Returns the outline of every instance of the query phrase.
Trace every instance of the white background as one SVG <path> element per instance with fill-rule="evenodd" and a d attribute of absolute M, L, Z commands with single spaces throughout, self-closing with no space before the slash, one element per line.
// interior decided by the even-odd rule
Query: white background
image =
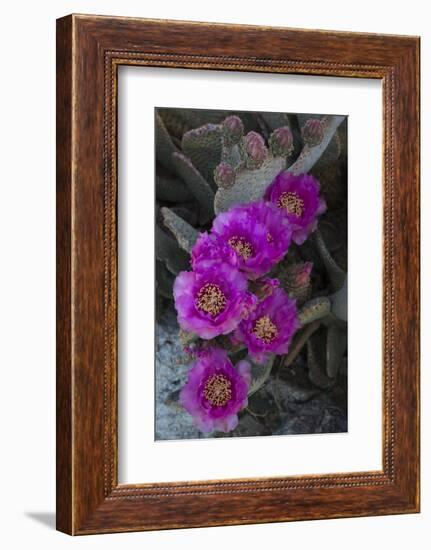
<path fill-rule="evenodd" d="M 382 469 L 381 450 L 382 373 L 381 364 L 382 196 L 382 92 L 380 80 L 370 80 L 198 71 L 135 67 L 121 67 L 119 75 L 119 395 L 119 481 L 128 483 L 216 479 L 375 470 Z M 169 107 L 180 107 L 282 111 L 348 114 L 349 216 L 349 366 L 348 433 L 338 434 L 167 441 L 154 441 L 154 403 L 153 334 L 154 310 L 148 303 L 154 287 L 153 270 L 148 269 L 149 259 L 154 257 L 154 188 L 153 183 L 154 105 Z M 363 210 L 358 205 L 366 206 L 368 222 L 364 225 Z M 234 455 L 236 460 L 219 460 Z M 362 297 L 367 288 L 367 301 Z M 367 407 L 362 401 L 367 394 Z"/>
<path fill-rule="evenodd" d="M 428 548 L 431 517 L 430 387 L 431 341 L 425 337 L 422 346 L 423 436 L 422 515 L 351 519 L 163 532 L 97 536 L 73 539 L 53 531 L 54 494 L 54 393 L 55 371 L 54 335 L 55 165 L 55 18 L 71 12 L 96 13 L 345 30 L 413 34 L 422 35 L 422 90 L 423 152 L 431 150 L 430 97 L 431 36 L 427 3 L 420 0 L 405 2 L 363 0 L 359 2 L 309 0 L 305 2 L 260 2 L 221 0 L 212 3 L 197 1 L 170 2 L 162 0 L 152 3 L 128 0 L 27 2 L 17 1 L 3 5 L 0 38 L 2 42 L 2 85 L 0 89 L 1 169 L 0 231 L 2 259 L 0 275 L 1 360 L 2 380 L 0 393 L 1 451 L 1 544 L 8 549 L 32 547 L 48 549 L 79 548 L 169 548 L 212 549 L 237 546 L 256 549 L 271 545 L 287 547 L 346 549 L 351 550 L 383 546 L 393 549 Z M 422 332 L 426 337 L 431 329 L 431 295 L 429 283 L 431 279 L 431 224 L 428 212 L 431 206 L 430 169 L 427 157 L 423 155 L 422 178 L 423 305 Z"/>

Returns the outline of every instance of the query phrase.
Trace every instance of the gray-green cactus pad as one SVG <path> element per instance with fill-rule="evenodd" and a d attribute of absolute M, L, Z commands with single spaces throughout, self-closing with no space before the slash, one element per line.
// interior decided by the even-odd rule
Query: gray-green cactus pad
<path fill-rule="evenodd" d="M 244 169 L 239 172 L 236 178 L 235 183 L 231 188 L 227 189 L 219 188 L 216 193 L 214 204 L 216 214 L 227 210 L 233 205 L 246 203 L 258 200 L 262 198 L 266 189 L 280 171 L 284 169 L 287 161 L 282 157 L 268 157 L 259 169 Z"/>

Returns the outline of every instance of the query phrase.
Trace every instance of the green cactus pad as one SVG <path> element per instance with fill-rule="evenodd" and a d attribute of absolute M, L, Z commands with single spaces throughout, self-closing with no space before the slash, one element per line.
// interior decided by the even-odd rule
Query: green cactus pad
<path fill-rule="evenodd" d="M 255 393 L 265 384 L 269 377 L 274 363 L 275 358 L 272 354 L 264 365 L 259 365 L 255 363 L 249 358 L 246 358 L 251 365 L 251 371 L 252 379 L 249 387 L 248 396 L 249 397 Z"/>
<path fill-rule="evenodd" d="M 228 116 L 229 112 L 220 110 L 205 110 L 182 108 L 168 108 L 166 109 L 162 109 L 162 117 L 165 121 L 165 116 L 170 114 L 170 110 L 178 118 L 182 121 L 185 128 L 184 131 L 185 131 L 202 126 L 208 123 L 212 123 L 216 124 L 220 123 Z"/>
<path fill-rule="evenodd" d="M 212 185 L 215 185 L 213 177 L 215 167 L 220 163 L 222 151 L 222 130 L 221 125 L 209 123 L 205 125 L 187 132 L 183 135 L 182 142 L 182 149 L 184 154 L 190 159 L 193 164 L 202 175 L 204 179 Z"/>
<path fill-rule="evenodd" d="M 158 115 L 160 116 L 166 128 L 170 135 L 176 138 L 181 139 L 182 135 L 193 127 L 193 125 L 188 123 L 183 115 L 182 111 L 187 111 L 182 109 L 162 108 L 157 108 L 156 110 Z"/>
<path fill-rule="evenodd" d="M 347 302 L 347 278 L 342 287 L 336 293 L 331 296 L 332 307 L 332 311 L 335 316 L 343 321 L 347 322 L 347 307 L 348 309 Z"/>
<path fill-rule="evenodd" d="M 199 217 L 202 224 L 207 223 L 214 215 L 214 209 L 213 205 L 214 201 L 214 193 L 211 187 L 192 163 L 190 159 L 180 153 L 173 153 L 172 160 L 177 172 L 184 181 L 187 187 L 199 203 L 201 207 L 201 209 Z"/>
<path fill-rule="evenodd" d="M 344 354 L 347 348 L 347 332 L 339 327 L 337 323 L 334 323 L 329 326 L 327 333 L 326 363 L 326 370 L 327 374 L 330 378 L 334 378 L 337 374 Z"/>
<path fill-rule="evenodd" d="M 235 168 L 241 164 L 244 160 L 242 154 L 241 148 L 238 144 L 228 145 L 224 144 L 221 157 L 221 162 L 226 163 L 230 165 Z"/>
<path fill-rule="evenodd" d="M 318 297 L 312 299 L 302 306 L 298 314 L 298 318 L 302 326 L 323 318 L 330 314 L 331 310 L 331 301 L 326 297 Z"/>
<path fill-rule="evenodd" d="M 313 242 L 315 243 L 324 264 L 326 268 L 332 286 L 334 290 L 339 290 L 343 285 L 346 279 L 346 274 L 337 264 L 331 255 L 326 246 L 322 236 L 319 230 L 316 230 L 313 236 Z"/>
<path fill-rule="evenodd" d="M 307 352 L 308 374 L 309 378 L 314 385 L 323 389 L 331 387 L 334 383 L 333 379 L 327 376 L 324 366 L 324 357 L 322 352 L 323 348 L 322 336 L 317 332 L 307 343 Z"/>
<path fill-rule="evenodd" d="M 192 195 L 188 189 L 179 178 L 169 178 L 160 176 L 156 176 L 156 196 L 158 200 L 160 200 L 175 203 L 181 203 L 191 199 Z"/>
<path fill-rule="evenodd" d="M 169 208 L 182 219 L 183 219 L 192 226 L 196 227 L 198 223 L 198 210 L 197 206 L 195 202 L 191 202 L 187 203 L 183 203 L 182 205 L 175 206 L 173 205 Z"/>
<path fill-rule="evenodd" d="M 281 157 L 271 157 L 267 158 L 259 169 L 243 169 L 238 171 L 234 185 L 228 189 L 219 188 L 216 193 L 214 207 L 216 214 L 227 210 L 233 205 L 251 202 L 261 199 L 266 189 L 280 171 L 285 168 L 285 159 Z"/>
<path fill-rule="evenodd" d="M 186 252 L 190 253 L 200 233 L 184 220 L 167 207 L 162 207 L 161 212 L 165 226 L 172 232 L 181 248 Z"/>
<path fill-rule="evenodd" d="M 175 277 L 166 267 L 164 263 L 158 260 L 156 262 L 156 279 L 157 291 L 165 298 L 172 300 L 173 296 L 173 285 Z"/>
<path fill-rule="evenodd" d="M 176 241 L 166 233 L 157 225 L 155 227 L 155 254 L 157 259 L 163 262 L 172 274 L 177 275 L 180 271 L 187 270 L 190 268 L 189 256 L 185 251 L 181 249 Z"/>
<path fill-rule="evenodd" d="M 174 144 L 159 114 L 156 111 L 155 118 L 155 132 L 156 148 L 157 160 L 167 169 L 173 172 L 175 168 L 172 161 L 172 154 L 178 151 L 177 147 Z"/>
<path fill-rule="evenodd" d="M 212 111 L 181 108 L 158 108 L 157 112 L 161 117 L 168 132 L 175 137 L 181 139 L 184 133 L 194 128 L 199 127 L 208 123 L 220 124 L 229 113 L 228 111 L 220 111 L 216 110 Z"/>
<path fill-rule="evenodd" d="M 305 145 L 297 160 L 287 169 L 295 174 L 305 173 L 309 172 L 325 151 L 332 139 L 338 127 L 345 118 L 344 116 L 332 115 L 334 116 L 326 116 L 322 118 L 322 122 L 324 129 L 323 139 L 319 145 L 312 147 Z"/>

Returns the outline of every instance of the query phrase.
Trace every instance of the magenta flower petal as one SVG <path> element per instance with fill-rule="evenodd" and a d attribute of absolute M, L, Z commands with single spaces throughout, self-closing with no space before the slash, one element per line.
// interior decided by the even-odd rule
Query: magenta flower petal
<path fill-rule="evenodd" d="M 260 302 L 257 305 L 248 317 L 241 322 L 235 334 L 236 338 L 240 340 L 247 346 L 250 356 L 258 362 L 262 362 L 266 360 L 269 354 L 284 354 L 288 353 L 290 343 L 293 335 L 299 327 L 296 304 L 281 288 L 276 288 L 272 293 Z"/>
<path fill-rule="evenodd" d="M 247 361 L 243 360 L 237 363 L 236 367 L 238 372 L 239 372 L 246 382 L 248 386 L 250 386 L 252 380 L 250 364 Z"/>
<path fill-rule="evenodd" d="M 326 204 L 324 200 L 320 195 L 320 185 L 317 179 L 308 174 L 295 175 L 285 170 L 279 174 L 267 189 L 264 198 L 278 207 L 278 208 L 290 222 L 293 231 L 292 240 L 297 244 L 302 244 L 317 227 L 317 217 L 326 211 Z"/>
<path fill-rule="evenodd" d="M 203 259 L 198 262 L 195 270 L 191 272 L 180 272 L 175 281 L 173 292 L 178 321 L 182 329 L 196 334 L 203 339 L 210 339 L 222 334 L 227 334 L 233 331 L 242 319 L 246 317 L 254 305 L 256 299 L 247 289 L 247 281 L 244 275 L 230 264 L 220 261 Z"/>
<path fill-rule="evenodd" d="M 237 413 L 247 405 L 247 397 L 251 376 L 250 365 L 245 361 L 241 361 L 236 369 L 232 364 L 227 355 L 226 351 L 219 348 L 208 348 L 207 352 L 197 359 L 188 373 L 188 381 L 179 394 L 179 402 L 192 416 L 197 427 L 205 433 L 216 431 L 228 432 L 234 429 L 238 423 Z"/>
<path fill-rule="evenodd" d="M 267 255 L 262 259 L 262 263 L 267 263 L 268 267 L 268 271 L 286 255 L 291 242 L 292 234 L 292 230 L 290 222 L 276 206 L 269 202 L 259 200 L 237 208 L 247 211 L 256 222 L 264 224 L 266 229 L 266 240 L 268 245 L 262 251 L 262 256 Z"/>
<path fill-rule="evenodd" d="M 191 264 L 194 270 L 201 260 L 217 260 L 226 262 L 235 267 L 238 266 L 238 259 L 236 254 L 232 247 L 222 241 L 217 235 L 205 232 L 200 234 L 191 252 Z"/>
<path fill-rule="evenodd" d="M 235 252 L 237 256 L 239 269 L 245 272 L 248 278 L 253 280 L 269 272 L 274 265 L 286 254 L 291 240 L 291 232 L 290 225 L 278 209 L 262 201 L 246 204 L 231 208 L 228 212 L 220 213 L 213 222 L 212 232 L 225 244 L 229 245 Z"/>

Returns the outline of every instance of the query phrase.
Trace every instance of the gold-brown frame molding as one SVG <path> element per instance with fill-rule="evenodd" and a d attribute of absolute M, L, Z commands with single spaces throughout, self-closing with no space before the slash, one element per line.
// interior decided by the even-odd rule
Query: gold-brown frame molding
<path fill-rule="evenodd" d="M 71 15 L 57 21 L 57 529 L 70 534 L 78 534 L 322 518 L 415 512 L 419 511 L 419 38 L 410 37 L 184 22 Z M 384 209 L 383 316 L 383 467 L 381 471 L 269 478 L 130 485 L 118 485 L 117 396 L 117 80 L 119 65 L 127 65 L 313 75 L 381 79 L 383 86 L 384 167 L 383 176 Z"/>

